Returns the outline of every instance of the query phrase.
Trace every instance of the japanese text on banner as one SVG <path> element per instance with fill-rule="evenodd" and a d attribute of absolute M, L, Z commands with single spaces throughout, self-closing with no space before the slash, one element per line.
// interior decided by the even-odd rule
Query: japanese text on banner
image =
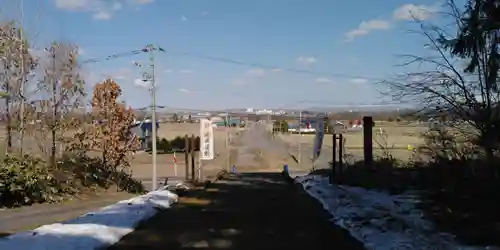
<path fill-rule="evenodd" d="M 214 159 L 214 145 L 213 130 L 212 123 L 210 120 L 206 119 L 201 119 L 200 122 L 200 159 L 203 160 L 210 160 Z"/>

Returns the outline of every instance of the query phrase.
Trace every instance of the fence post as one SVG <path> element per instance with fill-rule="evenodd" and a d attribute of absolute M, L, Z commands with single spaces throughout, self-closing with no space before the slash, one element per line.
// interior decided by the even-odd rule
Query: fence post
<path fill-rule="evenodd" d="M 332 140 L 332 157 L 333 155 L 332 164 L 332 170 L 329 181 L 330 181 L 330 184 L 333 184 L 336 173 L 336 156 L 337 146 L 336 133 L 333 133 Z"/>
<path fill-rule="evenodd" d="M 339 177 L 342 177 L 343 173 L 343 134 L 339 134 L 338 136 L 339 144 L 338 142 L 339 148 L 338 146 L 339 169 L 338 174 L 339 172 Z"/>
<path fill-rule="evenodd" d="M 373 135 L 372 131 L 373 127 L 373 118 L 370 116 L 367 116 L 363 117 L 363 128 L 364 150 L 364 162 L 366 167 L 370 169 L 372 169 L 373 161 Z"/>
<path fill-rule="evenodd" d="M 189 135 L 185 134 L 185 144 L 184 148 L 185 164 L 185 179 L 188 180 L 189 180 L 189 156 L 191 149 L 189 148 L 191 148 L 188 136 Z"/>
<path fill-rule="evenodd" d="M 196 147 L 195 142 L 195 138 L 194 134 L 192 134 L 191 139 L 191 177 L 192 181 L 194 181 L 196 177 L 195 174 L 196 174 L 195 167 L 195 151 Z"/>

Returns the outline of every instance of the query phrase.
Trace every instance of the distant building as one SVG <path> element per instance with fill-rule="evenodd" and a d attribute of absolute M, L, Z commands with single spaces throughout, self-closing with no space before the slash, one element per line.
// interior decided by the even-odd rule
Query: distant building
<path fill-rule="evenodd" d="M 267 114 L 272 115 L 273 113 L 273 111 L 271 110 L 265 109 L 261 109 L 263 110 L 258 110 L 254 113 L 261 115 L 264 114 Z"/>
<path fill-rule="evenodd" d="M 282 110 L 275 112 L 272 113 L 275 115 L 285 115 L 288 113 L 286 111 Z"/>
<path fill-rule="evenodd" d="M 211 119 L 212 122 L 219 122 L 225 120 L 221 117 L 217 116 L 213 117 Z"/>
<path fill-rule="evenodd" d="M 143 150 L 147 149 L 149 142 L 151 142 L 152 138 L 152 122 L 149 118 L 145 120 L 141 121 L 136 121 L 129 127 L 130 131 L 138 136 L 140 141 L 141 146 L 141 150 Z M 156 130 L 160 129 L 159 128 L 159 123 L 157 120 L 156 125 Z"/>

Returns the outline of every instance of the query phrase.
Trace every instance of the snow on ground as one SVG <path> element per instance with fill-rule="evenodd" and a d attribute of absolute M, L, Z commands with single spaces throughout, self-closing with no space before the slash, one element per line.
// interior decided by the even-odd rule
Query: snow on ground
<path fill-rule="evenodd" d="M 177 201 L 177 195 L 167 190 L 156 190 L 129 200 L 125 200 L 98 210 L 64 222 L 45 225 L 30 231 L 18 233 L 7 237 L 0 240 L 0 249 L 45 250 L 52 250 L 56 249 L 61 250 L 84 250 L 97 249 L 109 246 L 116 243 L 124 236 L 134 230 L 138 223 L 151 217 L 157 213 L 158 209 L 170 208 L 171 204 Z"/>
<path fill-rule="evenodd" d="M 476 247 L 459 245 L 452 235 L 436 232 L 431 222 L 424 219 L 422 211 L 416 208 L 417 199 L 415 195 L 391 195 L 384 193 L 351 186 L 330 185 L 327 177 L 313 175 L 296 177 L 295 181 L 301 184 L 308 193 L 320 202 L 323 206 L 332 216 L 331 221 L 347 230 L 356 238 L 363 243 L 367 249 L 380 250 L 401 249 L 428 250 L 434 249 L 444 250 L 448 249 L 459 250 L 471 250 L 500 249 L 495 247 Z"/>

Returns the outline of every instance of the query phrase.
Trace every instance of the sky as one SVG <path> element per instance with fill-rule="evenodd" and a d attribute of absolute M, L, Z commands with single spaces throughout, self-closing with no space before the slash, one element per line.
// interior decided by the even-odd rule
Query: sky
<path fill-rule="evenodd" d="M 406 69 L 401 67 L 401 54 L 416 54 L 425 52 L 422 39 L 411 32 L 419 28 L 414 18 L 424 21 L 436 21 L 436 13 L 442 5 L 434 0 L 336 1 L 328 0 L 63 0 L 25 0 L 21 9 L 21 0 L 6 0 L 10 3 L 2 6 L 0 18 L 21 20 L 32 45 L 39 50 L 54 40 L 78 44 L 84 74 L 89 87 L 107 77 L 112 77 L 123 89 L 123 99 L 134 108 L 150 106 L 150 93 L 141 78 L 148 65 L 148 54 L 144 53 L 107 60 L 102 60 L 109 56 L 139 50 L 151 43 L 166 50 L 155 54 L 155 75 L 158 105 L 170 107 L 202 109 L 243 108 L 292 108 L 309 102 L 309 106 L 375 104 L 388 99 L 379 93 L 386 87 L 376 83 Z M 96 59 L 98 63 L 88 63 L 88 59 Z"/>

